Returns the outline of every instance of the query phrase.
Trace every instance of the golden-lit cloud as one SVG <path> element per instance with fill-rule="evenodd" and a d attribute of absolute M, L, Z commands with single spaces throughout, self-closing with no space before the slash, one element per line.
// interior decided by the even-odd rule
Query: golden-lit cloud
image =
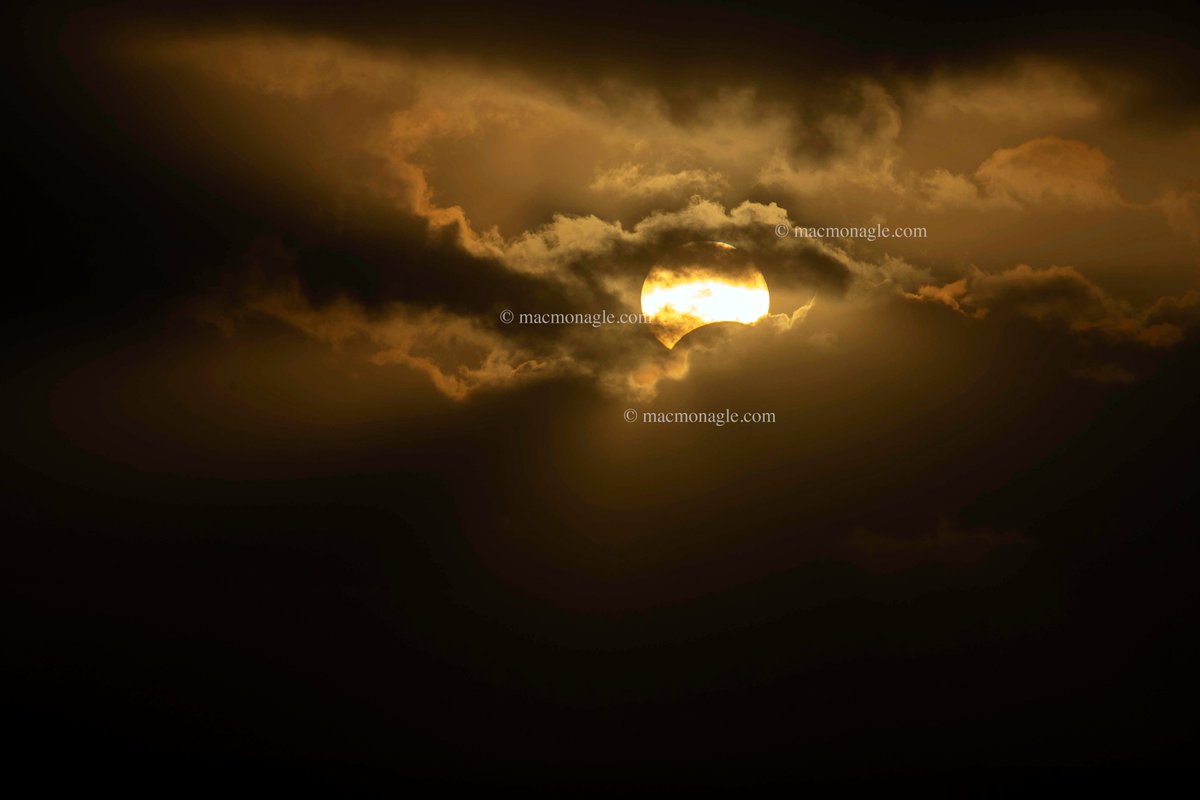
<path fill-rule="evenodd" d="M 599 192 L 612 192 L 617 194 L 638 197 L 676 197 L 687 194 L 708 196 L 720 194 L 729 183 L 721 174 L 711 170 L 687 169 L 674 172 L 653 170 L 634 163 L 628 163 L 602 172 L 592 183 L 591 188 Z"/>
<path fill-rule="evenodd" d="M 241 290 L 240 301 L 229 307 L 200 305 L 198 315 L 231 334 L 238 322 L 255 317 L 280 321 L 316 340 L 339 348 L 367 344 L 367 358 L 376 365 L 401 364 L 426 375 L 440 392 L 459 401 L 475 390 L 511 386 L 542 375 L 569 374 L 582 368 L 560 348 L 543 348 L 538 351 L 515 344 L 475 318 L 436 309 L 424 309 L 393 302 L 376 314 L 368 314 L 362 305 L 342 296 L 319 306 L 307 297 L 296 279 L 277 268 L 292 255 L 277 243 L 261 240 L 247 256 L 251 279 Z"/>
<path fill-rule="evenodd" d="M 1047 136 L 1025 142 L 1015 147 L 997 149 L 969 176 L 953 173 L 941 168 L 933 170 L 923 178 L 923 189 L 931 208 L 974 207 L 985 209 L 1006 208 L 1039 212 L 1057 209 L 1088 210 L 1117 208 L 1122 202 L 1114 177 L 1114 162 L 1099 149 L 1082 142 Z"/>
<path fill-rule="evenodd" d="M 1028 59 L 1017 61 L 1005 70 L 989 74 L 956 73 L 939 75 L 927 82 L 911 84 L 905 98 L 915 113 L 937 120 L 943 124 L 963 122 L 965 118 L 978 117 L 997 125 L 1017 121 L 1043 126 L 1092 119 L 1104 113 L 1113 100 L 1111 81 L 1106 87 L 1108 96 L 1088 83 L 1078 71 L 1065 65 L 1049 61 Z"/>
<path fill-rule="evenodd" d="M 999 149 L 977 169 L 975 177 L 988 193 L 1027 205 L 1057 204 L 1085 208 L 1114 206 L 1121 201 L 1113 176 L 1114 162 L 1099 149 L 1082 142 L 1048 136 L 1026 142 L 1016 147 Z"/>
<path fill-rule="evenodd" d="M 1150 348 L 1168 348 L 1184 340 L 1184 328 L 1196 325 L 1197 308 L 1193 291 L 1181 298 L 1163 298 L 1139 312 L 1128 302 L 1112 296 L 1072 267 L 1052 267 L 1037 269 L 1022 264 L 1000 273 L 984 273 L 976 268 L 959 280 L 940 286 L 923 286 L 908 297 L 942 303 L 961 313 L 980 319 L 992 314 L 1016 314 L 1049 324 L 1059 325 L 1076 334 L 1091 335 L 1110 340 L 1135 342 Z M 1173 321 L 1164 320 L 1166 308 L 1174 310 Z"/>

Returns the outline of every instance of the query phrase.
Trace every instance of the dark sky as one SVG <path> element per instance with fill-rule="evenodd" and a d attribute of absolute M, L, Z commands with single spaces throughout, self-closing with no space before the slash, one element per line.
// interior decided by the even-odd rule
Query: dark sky
<path fill-rule="evenodd" d="M 24 10 L 11 53 L 14 78 L 4 361 L 4 719 L 20 745 L 8 755 L 50 782 L 120 781 L 141 787 L 388 790 L 458 783 L 575 789 L 787 785 L 894 787 L 1164 786 L 1193 774 L 1200 366 L 1200 119 L 1195 11 L 993 3 L 950 14 L 914 5 L 902 16 L 860 5 L 613 4 L 556 10 L 489 4 L 248 5 L 133 4 Z M 668 350 L 644 325 L 504 325 L 499 313 L 636 312 L 645 275 L 715 240 L 732 244 L 770 286 L 770 313 L 753 325 L 705 325 Z M 779 238 L 775 226 L 923 226 L 925 239 Z M 770 411 L 771 424 L 651 423 L 641 412 Z"/>

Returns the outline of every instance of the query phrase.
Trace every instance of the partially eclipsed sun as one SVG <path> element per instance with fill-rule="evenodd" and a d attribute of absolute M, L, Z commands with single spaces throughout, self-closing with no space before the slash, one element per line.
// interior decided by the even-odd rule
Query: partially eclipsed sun
<path fill-rule="evenodd" d="M 643 313 L 652 319 L 652 329 L 659 340 L 668 348 L 672 348 L 689 332 L 705 325 L 720 322 L 754 323 L 769 313 L 770 297 L 766 282 L 760 271 L 750 263 L 737 263 L 731 258 L 733 247 L 723 243 L 700 243 L 685 249 L 686 254 L 694 257 L 677 264 L 655 266 L 646 277 L 642 290 L 641 301 Z"/>

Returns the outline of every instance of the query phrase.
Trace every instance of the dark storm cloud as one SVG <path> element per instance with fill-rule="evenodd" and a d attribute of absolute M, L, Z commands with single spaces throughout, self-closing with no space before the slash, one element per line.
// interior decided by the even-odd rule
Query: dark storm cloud
<path fill-rule="evenodd" d="M 924 286 L 912 297 L 937 301 L 980 319 L 992 314 L 1018 314 L 1062 327 L 1076 334 L 1111 341 L 1134 341 L 1151 348 L 1172 347 L 1184 338 L 1184 331 L 1195 329 L 1197 310 L 1194 291 L 1180 297 L 1161 298 L 1138 313 L 1127 303 L 1111 296 L 1072 267 L 1057 267 L 1035 270 L 1024 264 L 1002 273 L 988 274 L 976 271 L 959 281 L 940 287 Z"/>
<path fill-rule="evenodd" d="M 622 72 L 688 84 L 728 77 L 785 81 L 827 76 L 832 71 L 924 70 L 948 65 L 977 66 L 1017 52 L 1040 52 L 1099 62 L 1131 62 L 1164 70 L 1157 75 L 1160 99 L 1195 101 L 1184 82 L 1161 80 L 1196 59 L 1183 34 L 1195 29 L 1196 11 L 1173 4 L 1145 4 L 1136 8 L 1106 9 L 1087 3 L 998 2 L 974 6 L 970 17 L 937 4 L 908 4 L 903 10 L 874 8 L 869 4 L 844 5 L 761 3 L 752 8 L 721 4 L 694 8 L 671 3 L 585 5 L 569 13 L 549 13 L 538 3 L 459 3 L 451 15 L 434 7 L 368 3 L 337 11 L 316 5 L 259 1 L 233 4 L 115 4 L 92 14 L 92 19 L 174 24 L 196 30 L 235 27 L 278 27 L 304 33 L 349 37 L 378 46 L 400 46 L 434 54 L 466 49 L 482 57 L 604 74 Z"/>
<path fill-rule="evenodd" d="M 289 241 L 265 239 L 252 245 L 243 257 L 258 274 L 257 279 L 273 282 L 291 275 L 299 279 L 306 298 L 317 308 L 344 297 L 361 304 L 369 315 L 381 313 L 388 302 L 401 301 L 422 307 L 440 307 L 458 314 L 488 314 L 519 301 L 538 307 L 582 311 L 579 301 L 559 285 L 510 271 L 494 260 L 464 253 L 451 229 L 429 233 L 420 221 L 396 216 L 396 227 L 407 226 L 411 230 L 371 231 L 308 232 Z M 229 277 L 230 287 L 236 292 L 238 283 L 247 276 L 233 265 Z"/>

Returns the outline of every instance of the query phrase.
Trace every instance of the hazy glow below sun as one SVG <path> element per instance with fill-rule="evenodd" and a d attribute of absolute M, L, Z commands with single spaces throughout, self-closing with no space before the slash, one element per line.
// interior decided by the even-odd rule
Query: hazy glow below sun
<path fill-rule="evenodd" d="M 764 278 L 757 272 L 732 278 L 715 274 L 707 270 L 673 270 L 656 268 L 648 275 L 643 287 L 641 301 L 643 314 L 653 318 L 656 337 L 670 349 L 689 332 L 704 325 L 719 322 L 755 323 L 769 312 L 770 297 Z"/>

